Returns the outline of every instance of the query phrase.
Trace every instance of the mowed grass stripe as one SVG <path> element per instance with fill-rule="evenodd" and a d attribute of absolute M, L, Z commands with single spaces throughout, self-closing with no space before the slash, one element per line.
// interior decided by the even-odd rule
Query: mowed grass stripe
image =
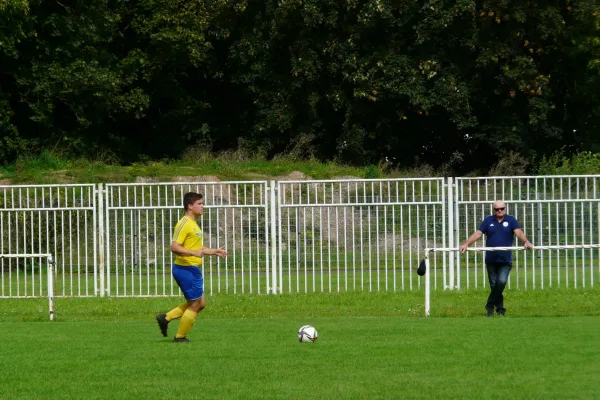
<path fill-rule="evenodd" d="M 262 318 L 347 317 L 372 316 L 385 317 L 424 317 L 424 297 L 423 288 L 414 291 L 396 292 L 371 292 L 325 293 L 271 295 L 237 295 L 229 294 L 207 295 L 207 308 L 200 314 L 202 319 L 221 319 L 226 318 L 241 319 Z M 600 286 L 577 289 L 555 288 L 528 291 L 513 289 L 505 290 L 505 305 L 511 318 L 546 316 L 562 317 L 569 316 L 600 316 Z M 146 320 L 157 313 L 168 311 L 184 301 L 182 297 L 88 298 L 56 298 L 56 322 L 75 321 L 121 321 Z M 434 290 L 431 294 L 431 317 L 480 317 L 486 314 L 484 308 L 489 291 L 485 289 L 448 291 Z M 33 299 L 0 299 L 0 323 L 7 322 L 37 321 L 44 322 L 48 320 L 48 300 L 43 298 Z"/>
<path fill-rule="evenodd" d="M 534 318 L 409 318 L 397 317 L 283 318 L 199 319 L 190 336 L 192 343 L 185 345 L 170 343 L 171 338 L 162 338 L 153 319 L 120 322 L 102 321 L 42 323 L 14 322 L 2 324 L 0 361 L 3 366 L 3 399 L 38 399 L 223 398 L 255 399 L 326 398 L 593 398 L 598 395 L 597 378 L 600 373 L 600 317 Z M 307 322 L 319 328 L 319 340 L 313 344 L 299 344 L 296 338 L 296 329 Z M 176 330 L 176 323 L 169 328 L 171 336 Z"/>

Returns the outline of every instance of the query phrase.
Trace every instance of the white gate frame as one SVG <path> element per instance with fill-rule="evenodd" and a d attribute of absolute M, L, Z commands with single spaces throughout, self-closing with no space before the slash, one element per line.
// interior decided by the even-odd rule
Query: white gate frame
<path fill-rule="evenodd" d="M 204 195 L 205 215 L 198 221 L 200 225 L 214 223 L 216 231 L 212 231 L 210 226 L 204 233 L 209 235 L 209 240 L 204 240 L 204 246 L 211 246 L 210 237 L 218 242 L 211 247 L 225 245 L 230 256 L 224 260 L 207 257 L 203 264 L 205 284 L 210 282 L 210 286 L 205 289 L 208 294 L 213 290 L 212 283 L 216 281 L 217 291 L 221 291 L 222 284 L 220 278 L 221 273 L 225 276 L 223 291 L 236 293 L 236 273 L 241 274 L 241 291 L 244 292 L 244 280 L 246 276 L 250 277 L 249 291 L 253 291 L 252 278 L 257 278 L 257 291 L 261 294 L 263 283 L 259 269 L 261 261 L 265 263 L 265 291 L 270 292 L 271 275 L 269 226 L 271 226 L 269 218 L 270 203 L 275 193 L 270 188 L 267 181 L 203 181 L 196 182 L 124 183 L 107 184 L 98 191 L 102 199 L 99 209 L 100 226 L 103 232 L 99 244 L 103 256 L 100 260 L 101 279 L 100 283 L 102 294 L 115 295 L 111 290 L 111 268 L 104 265 L 114 263 L 116 257 L 121 255 L 133 265 L 138 265 L 140 276 L 144 267 L 149 271 L 154 269 L 155 280 L 162 280 L 163 286 L 160 296 L 179 295 L 179 288 L 173 285 L 170 273 L 173 256 L 170 250 L 156 254 L 152 264 L 147 260 L 142 262 L 142 254 L 136 250 L 146 248 L 146 254 L 153 242 L 140 236 L 133 245 L 124 238 L 118 242 L 111 239 L 111 235 L 117 227 L 111 219 L 113 212 L 122 212 L 124 216 L 136 220 L 126 225 L 135 231 L 134 236 L 145 229 L 136 218 L 140 212 L 145 212 L 139 217 L 146 220 L 145 227 L 148 235 L 153 228 L 149 221 L 153 212 L 152 222 L 162 225 L 158 232 L 154 226 L 154 246 L 168 246 L 174 225 L 182 215 L 182 198 L 184 193 L 190 191 L 198 192 Z M 256 228 L 257 241 L 246 248 L 255 259 L 257 269 L 253 271 L 251 264 L 248 271 L 235 270 L 238 253 L 243 265 L 244 255 L 244 245 L 251 239 L 245 238 L 237 240 L 235 234 L 242 236 L 244 225 L 243 216 L 248 218 L 247 228 Z M 151 296 L 149 276 L 145 281 L 141 276 L 139 285 L 135 286 L 133 277 L 129 285 L 126 281 L 134 274 L 125 273 L 125 269 L 132 266 L 122 265 L 123 277 L 122 281 L 124 293 L 118 296 Z M 265 219 L 264 226 L 259 227 L 259 217 L 250 214 L 250 210 L 262 210 Z M 119 253 L 112 253 L 111 242 L 120 247 Z M 216 264 L 217 277 L 213 279 L 212 272 L 213 260 Z M 229 288 L 229 273 L 233 273 L 234 284 Z M 165 237 L 165 243 L 155 241 L 158 234 Z M 155 272 L 159 263 L 158 256 L 163 269 L 160 273 Z M 170 283 L 170 293 L 166 294 L 165 281 Z M 216 213 L 214 222 L 207 210 Z M 234 235 L 232 241 L 228 242 L 229 233 Z M 259 237 L 265 241 L 264 245 L 258 242 Z M 233 265 L 233 270 L 228 272 L 228 265 Z M 175 219 L 170 213 L 177 210 Z M 145 293 L 142 284 L 148 284 Z M 264 238 L 259 232 L 264 228 Z M 219 214 L 223 212 L 223 219 L 219 219 Z M 257 254 L 251 253 L 256 248 Z M 239 226 L 235 227 L 237 218 Z M 160 210 L 161 216 L 155 213 Z M 162 215 L 166 211 L 170 215 Z M 276 272 L 271 276 L 276 277 Z"/>
<path fill-rule="evenodd" d="M 0 191 L 4 197 L 0 203 L 0 253 L 18 255 L 25 258 L 31 258 L 32 254 L 53 254 L 56 274 L 56 297 L 88 297 L 98 295 L 97 276 L 97 197 L 96 184 L 49 184 L 47 185 L 0 185 Z M 31 297 L 41 297 L 41 278 L 39 274 L 40 270 L 31 270 L 29 276 L 26 269 L 21 279 L 18 270 L 16 276 L 12 276 L 11 267 L 12 258 L 8 258 L 8 273 L 4 269 L 4 262 L 0 267 L 0 282 L 7 281 L 8 295 L 4 291 L 4 285 L 0 293 L 1 297 L 29 297 L 28 286 L 32 289 Z M 15 284 L 15 280 L 24 279 L 25 290 L 22 296 L 19 292 L 19 284 Z M 17 294 L 11 293 L 14 285 L 17 289 Z"/>
<path fill-rule="evenodd" d="M 556 254 L 557 269 L 560 263 L 561 254 L 571 251 L 583 257 L 581 267 L 573 266 L 573 283 L 569 281 L 569 272 L 565 270 L 566 278 L 565 283 L 567 287 L 593 286 L 595 269 L 593 253 L 597 247 L 589 245 L 600 244 L 600 175 L 551 175 L 547 176 L 515 176 L 469 177 L 447 178 L 452 187 L 453 197 L 449 197 L 449 224 L 453 225 L 449 232 L 449 248 L 458 248 L 459 243 L 467 239 L 470 234 L 476 230 L 485 216 L 492 214 L 491 206 L 494 201 L 501 200 L 507 204 L 507 212 L 517 218 L 527 237 L 540 251 L 540 266 L 533 262 L 528 264 L 527 259 L 533 256 L 529 252 L 526 257 L 522 253 L 523 265 L 518 258 L 514 263 L 515 269 L 524 268 L 524 288 L 535 288 L 539 285 L 543 290 L 546 279 L 552 287 L 552 274 L 558 274 L 557 284 L 562 285 L 560 270 L 553 271 L 553 265 L 544 265 L 543 254 L 550 255 L 550 263 L 554 258 L 551 254 Z M 456 250 L 450 258 L 450 272 L 451 288 L 460 288 L 461 276 L 460 256 Z M 484 247 L 484 237 L 472 246 Z M 479 217 L 477 221 L 466 221 L 471 215 Z M 509 279 L 508 287 L 512 287 L 513 273 Z M 473 267 L 483 267 L 483 260 Z M 459 230 L 461 226 L 467 227 L 468 232 Z M 586 253 L 591 264 L 586 266 Z M 574 250 L 570 245 L 583 246 Z M 600 274 L 600 263 L 597 267 L 597 273 Z M 519 243 L 516 239 L 514 245 L 518 247 Z M 484 275 L 480 275 L 485 286 Z M 564 232 L 558 230 L 563 225 Z M 592 219 L 594 212 L 597 218 Z M 548 276 L 544 276 L 548 268 Z M 527 280 L 530 275 L 531 283 Z"/>
<path fill-rule="evenodd" d="M 338 220 L 337 209 L 343 209 L 345 214 L 348 207 L 372 208 L 377 216 L 388 207 L 406 207 L 410 226 L 410 220 L 414 215 L 418 218 L 421 207 L 426 218 L 441 218 L 441 228 L 438 232 L 435 227 L 430 232 L 425 225 L 423 238 L 418 226 L 415 231 L 419 247 L 414 251 L 412 244 L 408 245 L 409 258 L 408 273 L 409 291 L 413 286 L 413 278 L 418 288 L 422 284 L 421 279 L 413 276 L 409 265 L 417 264 L 428 242 L 446 247 L 447 233 L 447 219 L 446 189 L 450 195 L 452 188 L 447 186 L 444 178 L 395 178 L 393 179 L 347 179 L 325 180 L 294 180 L 277 182 L 277 201 L 271 201 L 272 216 L 276 208 L 277 214 L 272 219 L 272 230 L 277 229 L 277 240 L 273 240 L 272 253 L 278 253 L 278 263 L 273 257 L 274 273 L 278 273 L 279 293 L 283 293 L 283 247 L 282 214 L 284 209 L 335 209 L 336 215 L 334 219 Z M 377 286 L 376 290 L 396 290 L 396 268 L 393 268 L 393 288 L 388 288 L 387 267 L 387 257 L 385 261 L 385 288 L 379 289 L 379 249 L 377 255 Z M 383 236 L 387 247 L 386 218 L 383 223 L 383 231 L 379 225 L 379 218 L 375 217 L 376 240 Z M 447 286 L 446 254 L 442 266 L 443 287 Z M 400 269 L 402 290 L 404 290 L 404 258 Z M 361 188 L 365 194 L 370 190 L 372 191 L 370 200 L 357 193 Z M 371 243 L 369 234 L 368 253 L 372 245 L 378 247 L 379 243 Z M 371 261 L 369 257 L 367 273 L 371 274 Z M 428 215 L 428 206 L 433 206 L 432 215 Z M 392 245 L 393 260 L 396 254 L 396 247 Z M 303 217 L 314 224 L 316 219 Z M 419 240 L 424 240 L 426 245 L 420 246 Z M 338 278 L 338 291 L 343 291 L 339 286 L 340 271 Z M 398 222 L 402 225 L 402 210 Z M 369 291 L 371 291 L 371 278 L 369 278 Z M 305 196 L 301 193 L 302 189 L 306 190 Z M 328 215 L 327 226 L 331 222 Z M 350 193 L 354 189 L 356 196 Z M 409 241 L 413 240 L 409 233 Z M 348 281 L 344 274 L 344 282 Z M 436 237 L 439 232 L 441 237 Z"/>

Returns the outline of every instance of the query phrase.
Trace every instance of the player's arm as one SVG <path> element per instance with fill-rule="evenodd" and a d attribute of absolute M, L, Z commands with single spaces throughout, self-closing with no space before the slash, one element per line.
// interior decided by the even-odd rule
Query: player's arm
<path fill-rule="evenodd" d="M 202 248 L 203 254 L 206 255 L 213 255 L 217 256 L 221 258 L 225 258 L 227 256 L 227 252 L 224 247 L 224 246 L 219 247 L 221 248 Z"/>
<path fill-rule="evenodd" d="M 461 253 L 465 252 L 468 246 L 469 246 L 475 242 L 480 239 L 483 234 L 484 233 L 480 230 L 476 230 L 467 240 L 462 243 L 459 249 Z"/>
<path fill-rule="evenodd" d="M 531 249 L 534 247 L 533 246 L 527 239 L 524 233 L 521 229 L 515 229 L 514 232 L 515 236 L 522 242 L 527 249 Z"/>
<path fill-rule="evenodd" d="M 203 257 L 204 253 L 204 249 L 192 250 L 186 248 L 176 241 L 172 241 L 171 244 L 171 251 L 176 254 L 182 256 L 188 256 Z"/>

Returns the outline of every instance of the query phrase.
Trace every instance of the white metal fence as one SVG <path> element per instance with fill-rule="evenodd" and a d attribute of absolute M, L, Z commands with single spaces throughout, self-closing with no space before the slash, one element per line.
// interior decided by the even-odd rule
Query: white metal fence
<path fill-rule="evenodd" d="M 418 277 L 410 272 L 423 256 L 422 251 L 425 247 L 445 246 L 446 230 L 444 201 L 445 195 L 443 178 L 423 179 L 292 181 L 278 182 L 278 206 L 279 283 L 281 292 L 348 291 L 358 290 L 381 291 L 412 289 L 420 284 Z"/>
<path fill-rule="evenodd" d="M 94 296 L 97 292 L 97 244 L 96 189 L 94 185 L 45 185 L 23 186 L 0 186 L 0 254 L 34 254 L 49 253 L 59 255 L 55 266 L 57 275 L 56 288 L 56 296 Z M 44 296 L 45 262 L 44 257 L 0 258 L 0 297 L 35 297 Z"/>
<path fill-rule="evenodd" d="M 414 272 L 426 248 L 454 248 L 476 230 L 484 217 L 491 214 L 491 204 L 498 199 L 506 201 L 509 213 L 516 216 L 528 237 L 536 245 L 582 245 L 600 243 L 600 199 L 597 192 L 600 176 L 547 176 L 540 177 L 429 178 L 405 179 L 224 182 L 180 182 L 133 184 L 0 186 L 0 244 L 2 254 L 53 253 L 56 263 L 56 296 L 172 296 L 180 293 L 169 273 L 173 258 L 169 249 L 173 227 L 183 214 L 182 201 L 184 192 L 197 191 L 205 195 L 205 212 L 199 223 L 204 232 L 204 244 L 211 247 L 225 246 L 230 254 L 226 259 L 207 258 L 203 266 L 206 293 L 287 293 L 420 290 L 423 281 Z M 584 287 L 593 285 L 600 268 L 600 254 L 597 248 L 521 252 L 515 256 L 515 265 L 509 285 L 521 288 L 542 288 L 552 286 Z M 475 288 L 487 285 L 482 253 L 441 252 L 430 259 L 433 289 Z M 0 259 L 0 297 L 44 297 L 43 259 Z M 483 247 L 483 240 L 473 246 Z"/>
<path fill-rule="evenodd" d="M 225 183 L 209 182 L 195 183 L 132 184 L 107 184 L 105 190 L 105 229 L 106 233 L 104 270 L 106 294 L 116 296 L 170 296 L 178 294 L 179 290 L 171 276 L 173 257 L 170 248 L 173 228 L 183 214 L 182 200 L 185 193 L 192 191 L 204 194 L 204 213 L 198 224 L 204 233 L 203 242 L 206 247 L 226 247 L 229 256 L 225 259 L 206 257 L 203 266 L 206 292 L 265 293 L 269 284 L 269 255 L 267 237 L 268 226 L 267 199 L 267 182 L 231 182 Z"/>
<path fill-rule="evenodd" d="M 598 192 L 600 176 L 544 176 L 538 177 L 523 176 L 513 177 L 457 178 L 455 195 L 449 206 L 454 209 L 452 222 L 456 238 L 449 248 L 463 241 L 478 228 L 484 217 L 492 214 L 491 204 L 497 199 L 505 200 L 508 213 L 516 217 L 530 241 L 537 246 L 589 245 L 600 243 L 600 196 Z M 514 254 L 513 268 L 508 285 L 523 288 L 542 288 L 549 286 L 585 287 L 593 284 L 595 274 L 600 273 L 600 250 L 596 248 L 572 249 L 541 250 L 533 252 L 519 252 Z M 456 258 L 456 287 L 484 287 L 488 284 L 483 261 L 484 254 L 477 252 Z M 481 240 L 475 247 L 483 247 L 485 241 Z M 515 245 L 521 245 L 515 237 Z"/>

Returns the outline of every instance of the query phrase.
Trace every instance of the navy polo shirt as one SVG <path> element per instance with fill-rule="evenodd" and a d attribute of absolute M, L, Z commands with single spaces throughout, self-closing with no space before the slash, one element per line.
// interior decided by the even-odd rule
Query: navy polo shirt
<path fill-rule="evenodd" d="M 497 218 L 493 215 L 485 218 L 478 229 L 486 235 L 486 247 L 510 247 L 513 245 L 514 231 L 516 229 L 521 229 L 517 219 L 510 215 L 505 215 L 501 222 L 498 222 Z M 512 251 L 486 251 L 485 264 L 512 264 Z"/>

